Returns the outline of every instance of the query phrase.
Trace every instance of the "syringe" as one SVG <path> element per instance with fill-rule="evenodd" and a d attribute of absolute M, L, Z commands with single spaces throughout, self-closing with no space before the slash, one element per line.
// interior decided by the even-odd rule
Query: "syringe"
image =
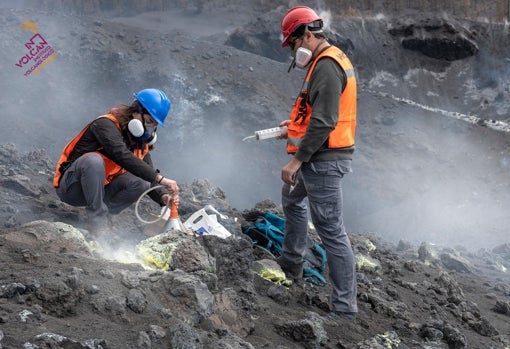
<path fill-rule="evenodd" d="M 283 127 L 278 127 L 267 129 L 257 131 L 256 130 L 254 135 L 250 136 L 244 138 L 243 141 L 254 138 L 257 140 L 261 140 L 266 139 L 279 137 L 281 135 L 286 133 L 287 131 L 287 126 L 281 126 Z"/>

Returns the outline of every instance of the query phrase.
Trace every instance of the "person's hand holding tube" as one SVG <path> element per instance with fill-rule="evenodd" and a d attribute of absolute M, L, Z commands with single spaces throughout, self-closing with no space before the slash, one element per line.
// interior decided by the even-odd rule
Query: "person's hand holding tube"
<path fill-rule="evenodd" d="M 178 206 L 179 202 L 179 188 L 176 181 L 165 177 L 161 175 L 158 174 L 156 180 L 158 184 L 164 186 L 168 192 L 169 193 L 162 196 L 162 201 L 166 204 L 169 200 L 168 195 L 169 195 L 172 201 Z"/>

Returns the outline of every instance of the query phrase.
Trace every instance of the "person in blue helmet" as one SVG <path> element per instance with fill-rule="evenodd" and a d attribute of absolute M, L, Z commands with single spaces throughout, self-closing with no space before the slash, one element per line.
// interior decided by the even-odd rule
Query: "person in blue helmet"
<path fill-rule="evenodd" d="M 129 105 L 122 105 L 112 108 L 105 114 L 98 117 L 85 126 L 64 148 L 57 163 L 53 183 L 59 198 L 64 202 L 73 206 L 85 206 L 87 214 L 89 230 L 93 237 L 97 238 L 107 231 L 108 214 L 117 214 L 131 205 L 151 186 L 160 185 L 164 187 L 149 193 L 150 197 L 161 205 L 167 204 L 171 198 L 177 205 L 179 200 L 179 188 L 176 182 L 160 173 L 153 165 L 150 154 L 157 136 L 156 131 L 158 126 L 163 127 L 171 106 L 171 102 L 165 93 L 159 89 L 147 88 L 133 94 L 136 99 Z"/>

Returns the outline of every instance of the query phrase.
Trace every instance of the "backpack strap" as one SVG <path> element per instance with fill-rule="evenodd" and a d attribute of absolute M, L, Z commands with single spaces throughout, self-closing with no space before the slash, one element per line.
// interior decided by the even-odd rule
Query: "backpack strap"
<path fill-rule="evenodd" d="M 324 286 L 328 283 L 327 282 L 323 275 L 322 275 L 316 270 L 312 268 L 304 267 L 303 270 L 303 279 L 308 282 L 310 282 L 318 286 Z"/>
<path fill-rule="evenodd" d="M 263 216 L 267 221 L 278 229 L 283 233 L 285 230 L 285 219 L 275 214 L 270 211 L 267 211 Z"/>
<path fill-rule="evenodd" d="M 243 232 L 249 236 L 252 240 L 254 245 L 258 245 L 267 250 L 277 257 L 282 254 L 282 246 L 283 242 L 284 234 L 280 229 L 269 222 L 265 217 L 261 217 L 261 219 L 254 224 L 246 228 Z"/>
<path fill-rule="evenodd" d="M 272 244 L 272 241 L 268 238 L 266 233 L 254 226 L 248 226 L 244 231 L 244 233 L 250 237 L 254 245 L 257 245 L 269 250 Z"/>
<path fill-rule="evenodd" d="M 279 257 L 282 253 L 282 249 L 284 234 L 280 229 L 272 224 L 264 217 L 262 217 L 262 221 L 256 222 L 254 226 L 261 231 L 264 232 L 269 241 L 267 245 L 270 246 L 265 248 L 269 250 L 274 251 Z"/>

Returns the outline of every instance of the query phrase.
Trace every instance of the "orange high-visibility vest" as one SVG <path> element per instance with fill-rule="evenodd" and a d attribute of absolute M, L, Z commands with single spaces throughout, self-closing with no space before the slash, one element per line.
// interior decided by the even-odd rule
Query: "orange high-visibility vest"
<path fill-rule="evenodd" d="M 356 116 L 357 110 L 357 84 L 354 69 L 352 64 L 346 55 L 338 48 L 334 46 L 330 46 L 320 54 L 313 62 L 309 69 L 299 95 L 295 102 L 290 115 L 291 122 L 288 126 L 287 153 L 294 154 L 298 151 L 299 145 L 306 132 L 312 112 L 312 107 L 309 103 L 308 98 L 308 87 L 312 73 L 317 63 L 321 58 L 328 57 L 333 59 L 344 69 L 347 79 L 346 86 L 339 99 L 338 120 L 334 130 L 329 134 L 328 141 L 328 148 L 343 148 L 353 146 L 355 142 Z"/>
<path fill-rule="evenodd" d="M 83 128 L 83 130 L 77 135 L 65 146 L 57 163 L 52 185 L 56 188 L 59 186 L 60 179 L 63 173 L 60 170 L 61 165 L 66 162 L 73 151 L 76 145 L 86 131 L 92 123 L 92 122 Z M 104 184 L 107 185 L 117 176 L 126 172 L 126 170 L 99 151 L 103 148 L 98 148 L 95 152 L 99 154 L 103 159 L 105 166 L 105 179 Z M 143 159 L 148 150 L 149 146 L 146 143 L 143 149 L 135 149 L 133 152 L 136 157 Z M 98 117 L 98 118 L 105 117 L 113 121 L 120 130 L 120 124 L 114 115 L 110 114 L 106 114 Z"/>

